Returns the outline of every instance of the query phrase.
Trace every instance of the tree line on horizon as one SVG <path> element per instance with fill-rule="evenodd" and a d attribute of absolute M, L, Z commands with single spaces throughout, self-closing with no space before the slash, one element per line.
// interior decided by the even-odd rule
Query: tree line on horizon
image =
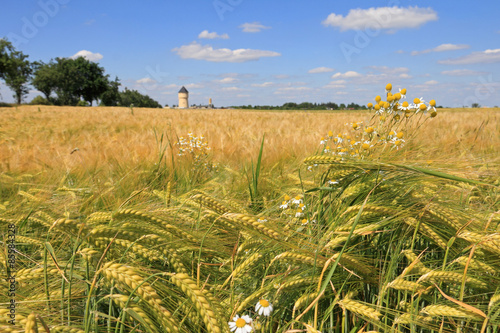
<path fill-rule="evenodd" d="M 55 58 L 46 63 L 42 61 L 28 61 L 28 55 L 15 49 L 7 39 L 0 39 L 0 77 L 13 92 L 17 105 L 21 103 L 28 93 L 30 84 L 45 96 L 37 96 L 29 104 L 50 105 L 92 106 L 94 101 L 97 105 L 108 106 L 129 106 L 158 108 L 162 107 L 159 103 L 148 96 L 127 88 L 122 91 L 118 90 L 121 85 L 117 76 L 113 81 L 101 66 L 82 57 L 74 58 Z"/>
<path fill-rule="evenodd" d="M 241 109 L 248 109 L 283 110 L 364 110 L 368 108 L 364 105 L 360 105 L 355 103 L 345 104 L 344 103 L 338 104 L 333 102 L 319 103 L 304 102 L 300 103 L 288 102 L 280 106 L 264 105 L 252 105 L 232 106 L 232 108 Z"/>

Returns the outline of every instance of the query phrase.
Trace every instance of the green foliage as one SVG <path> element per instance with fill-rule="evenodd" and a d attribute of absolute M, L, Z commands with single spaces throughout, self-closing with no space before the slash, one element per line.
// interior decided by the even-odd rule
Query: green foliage
<path fill-rule="evenodd" d="M 13 90 L 15 99 L 17 104 L 21 104 L 22 100 L 27 94 L 29 90 L 27 85 L 33 72 L 33 66 L 31 62 L 27 60 L 28 56 L 19 51 L 15 50 L 11 43 L 4 39 L 0 39 L 0 78 L 4 79 L 5 82 L 8 87 Z"/>
<path fill-rule="evenodd" d="M 32 105 L 51 105 L 50 101 L 49 101 L 45 98 L 39 95 L 34 98 L 33 99 L 29 104 Z"/>
<path fill-rule="evenodd" d="M 108 84 L 107 90 L 101 95 L 101 105 L 106 106 L 116 106 L 120 105 L 120 95 L 119 88 L 120 84 L 117 76 L 114 81 L 110 81 L 106 84 Z"/>
<path fill-rule="evenodd" d="M 130 90 L 127 88 L 122 92 L 120 92 L 120 105 L 129 107 L 130 106 L 136 107 L 155 108 L 163 108 L 159 103 L 148 96 L 142 94 L 135 90 Z"/>
<path fill-rule="evenodd" d="M 56 64 L 52 59 L 49 63 L 35 62 L 34 66 L 35 68 L 33 77 L 31 82 L 34 87 L 45 95 L 45 99 L 48 101 L 51 101 L 51 95 L 55 90 L 57 86 L 58 74 Z"/>

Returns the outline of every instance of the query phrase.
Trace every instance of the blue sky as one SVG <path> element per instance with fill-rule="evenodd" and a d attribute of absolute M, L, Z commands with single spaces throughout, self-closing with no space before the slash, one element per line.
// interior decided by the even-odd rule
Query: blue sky
<path fill-rule="evenodd" d="M 384 91 L 385 84 L 391 82 L 395 88 L 407 88 L 409 97 L 423 97 L 427 100 L 436 99 L 438 105 L 455 107 L 475 103 L 485 106 L 500 105 L 500 1 L 494 0 L 469 2 L 449 0 L 435 1 L 381 1 L 217 0 L 193 0 L 175 1 L 157 0 L 131 1 L 64 0 L 16 1 L 0 0 L 0 37 L 7 37 L 17 48 L 30 56 L 30 60 L 48 61 L 52 58 L 82 55 L 100 64 L 113 79 L 117 75 L 124 87 L 136 89 L 151 96 L 162 104 L 177 104 L 177 92 L 183 84 L 190 92 L 190 104 L 207 104 L 210 96 L 216 106 L 257 104 L 262 105 L 280 105 L 286 102 L 326 102 L 366 104 Z M 0 90 L 3 100 L 13 101 L 12 92 L 0 82 Z M 27 101 L 37 95 L 37 91 L 31 91 Z"/>

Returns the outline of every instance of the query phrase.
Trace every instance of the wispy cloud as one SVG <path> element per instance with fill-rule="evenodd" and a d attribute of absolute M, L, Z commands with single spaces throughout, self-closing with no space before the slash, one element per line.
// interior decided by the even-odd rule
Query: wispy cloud
<path fill-rule="evenodd" d="M 491 63 L 495 63 L 500 62 L 500 49 L 488 49 L 484 51 L 473 52 L 467 55 L 458 58 L 454 58 L 443 60 L 437 62 L 441 64 L 454 65 L 477 64 Z"/>
<path fill-rule="evenodd" d="M 191 43 L 174 49 L 172 51 L 178 54 L 183 59 L 190 59 L 203 60 L 213 62 L 227 62 L 238 63 L 258 60 L 264 57 L 273 57 L 280 56 L 281 54 L 273 51 L 250 49 L 237 49 L 233 50 L 225 48 L 215 49 L 209 45 L 202 45 L 196 42 Z"/>
<path fill-rule="evenodd" d="M 253 84 L 250 86 L 257 87 L 269 87 L 274 85 L 274 83 L 272 82 L 263 82 L 265 83 Z"/>
<path fill-rule="evenodd" d="M 229 35 L 226 33 L 220 35 L 215 32 L 210 32 L 207 30 L 203 30 L 198 36 L 199 39 L 229 39 Z"/>
<path fill-rule="evenodd" d="M 451 76 L 475 76 L 484 75 L 488 73 L 486 72 L 476 71 L 467 69 L 454 69 L 456 70 L 442 71 L 441 74 Z"/>
<path fill-rule="evenodd" d="M 216 80 L 216 82 L 224 84 L 233 83 L 237 81 L 238 80 L 233 77 L 225 77 L 225 78 L 218 80 Z"/>
<path fill-rule="evenodd" d="M 331 78 L 335 79 L 336 78 L 347 78 L 345 79 L 353 78 L 357 78 L 362 76 L 363 75 L 359 73 L 354 71 L 348 71 L 344 73 L 341 73 L 339 72 L 332 75 Z"/>
<path fill-rule="evenodd" d="M 69 58 L 74 59 L 75 59 L 79 57 L 82 57 L 90 61 L 95 62 L 96 62 L 102 59 L 103 57 L 103 55 L 99 53 L 94 53 L 86 50 L 85 50 L 78 51 L 78 52 Z"/>
<path fill-rule="evenodd" d="M 429 53 L 434 52 L 441 52 L 458 50 L 471 48 L 470 47 L 470 46 L 466 44 L 452 44 L 446 43 L 448 44 L 442 44 L 434 48 L 420 51 L 412 51 L 411 54 L 412 56 Z"/>
<path fill-rule="evenodd" d="M 307 72 L 310 73 L 324 73 L 333 72 L 334 70 L 333 68 L 325 67 L 318 67 L 313 69 L 312 69 Z"/>
<path fill-rule="evenodd" d="M 239 28 L 241 28 L 243 32 L 252 33 L 256 33 L 261 31 L 265 29 L 269 29 L 272 27 L 265 26 L 263 25 L 259 22 L 254 22 L 252 23 L 245 23 L 239 26 Z"/>
<path fill-rule="evenodd" d="M 342 31 L 351 30 L 374 29 L 383 29 L 392 31 L 405 28 L 416 28 L 428 22 L 438 20 L 438 15 L 432 8 L 420 8 L 417 6 L 404 8 L 395 6 L 393 7 L 383 7 L 364 9 L 351 9 L 346 16 L 339 14 L 331 13 L 322 23 L 326 26 L 338 27 Z"/>

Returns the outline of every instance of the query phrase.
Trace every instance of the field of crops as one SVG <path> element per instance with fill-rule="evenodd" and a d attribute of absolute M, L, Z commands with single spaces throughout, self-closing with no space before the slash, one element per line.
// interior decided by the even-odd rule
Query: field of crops
<path fill-rule="evenodd" d="M 229 110 L 191 110 L 25 106 L 0 109 L 0 221 L 2 249 L 0 253 L 0 332 L 290 332 L 500 332 L 500 109 L 438 109 L 437 116 L 430 105 L 420 109 L 399 110 L 398 97 L 370 111 L 280 112 Z"/>

